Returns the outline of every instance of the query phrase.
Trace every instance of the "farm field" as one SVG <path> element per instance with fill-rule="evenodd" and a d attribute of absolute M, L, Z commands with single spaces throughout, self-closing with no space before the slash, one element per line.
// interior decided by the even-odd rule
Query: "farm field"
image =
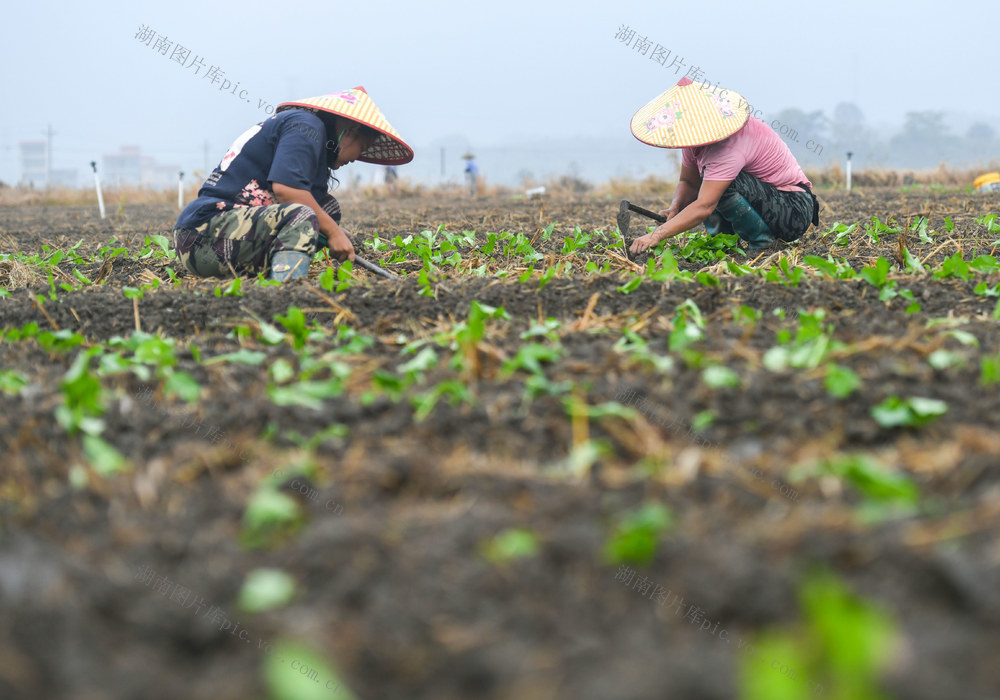
<path fill-rule="evenodd" d="M 166 205 L 127 207 L 102 222 L 90 207 L 0 207 L 0 698 L 104 698 L 604 699 L 609 698 L 1000 698 L 1000 221 L 996 196 L 919 188 L 819 193 L 821 225 L 785 249 L 747 258 L 730 237 L 693 234 L 630 262 L 614 229 L 619 198 L 562 194 L 542 200 L 432 197 L 344 201 L 344 226 L 358 234 L 360 254 L 404 278 L 394 282 L 318 260 L 307 279 L 279 285 L 185 277 L 166 244 L 177 209 Z M 656 210 L 664 200 L 636 194 L 629 199 Z"/>

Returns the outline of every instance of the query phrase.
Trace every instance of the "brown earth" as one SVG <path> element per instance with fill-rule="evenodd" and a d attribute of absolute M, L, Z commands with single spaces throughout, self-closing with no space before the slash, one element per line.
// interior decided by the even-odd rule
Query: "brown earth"
<path fill-rule="evenodd" d="M 28 376 L 27 388 L 0 398 L 0 698 L 237 698 L 266 696 L 267 645 L 280 638 L 305 642 L 331 662 L 358 698 L 728 698 L 738 695 L 742 639 L 800 620 L 795 591 L 804 572 L 823 566 L 896 619 L 899 638 L 881 685 L 893 698 L 1000 698 L 1000 436 L 1000 395 L 979 383 L 981 359 L 996 356 L 999 338 L 994 299 L 973 294 L 976 281 L 898 276 L 922 307 L 909 315 L 904 298 L 882 303 L 871 284 L 807 276 L 798 288 L 730 275 L 716 265 L 720 287 L 647 281 L 627 295 L 617 291 L 634 273 L 617 259 L 608 275 L 557 276 L 542 289 L 534 282 L 447 273 L 424 297 L 412 263 L 386 266 L 409 274 L 400 283 L 369 278 L 341 293 L 321 291 L 315 277 L 279 288 L 243 284 L 243 297 L 214 297 L 215 279 L 169 284 L 164 262 L 121 258 L 79 268 L 102 282 L 42 303 L 50 285 L 0 263 L 0 283 L 13 291 L 0 305 L 0 328 L 74 329 L 94 344 L 133 332 L 136 310 L 121 288 L 161 280 L 137 305 L 141 329 L 177 340 L 177 364 L 204 388 L 192 407 L 127 373 L 102 380 L 111 392 L 103 437 L 128 459 L 130 472 L 103 478 L 88 467 L 81 445 L 52 418 L 62 396 L 58 386 L 77 352 L 52 352 L 31 341 L 2 341 L 2 368 Z M 857 268 L 898 252 L 897 235 L 885 235 L 878 246 L 856 233 L 843 249 L 820 235 L 833 224 L 926 217 L 939 234 L 932 244 L 905 243 L 929 267 L 960 249 L 967 260 L 992 251 L 993 235 L 974 219 L 998 211 L 996 199 L 975 194 L 884 191 L 823 194 L 822 225 L 784 252 L 793 260 L 832 252 Z M 384 239 L 428 229 L 537 232 L 557 221 L 552 240 L 535 246 L 554 261 L 572 228 L 613 232 L 617 201 L 581 195 L 540 202 L 508 199 L 345 201 L 345 226 Z M 269 346 L 231 332 L 284 313 L 292 305 L 331 332 L 342 322 L 377 341 L 362 353 L 339 357 L 352 370 L 343 394 L 323 402 L 323 411 L 269 401 L 266 367 L 300 360 L 289 344 Z M 408 401 L 368 394 L 373 373 L 403 363 L 402 344 L 441 332 L 467 317 L 471 300 L 506 309 L 510 321 L 492 320 L 471 369 L 452 370 L 444 359 L 428 371 L 421 388 L 456 379 L 469 388 L 472 403 L 441 402 L 421 421 Z M 134 254 L 147 234 L 168 234 L 175 212 L 166 206 L 131 210 L 102 223 L 89 208 L 0 208 L 2 252 L 78 248 L 86 258 L 115 236 Z M 726 641 L 626 584 L 600 554 L 614 521 L 647 500 L 667 504 L 676 520 L 649 565 L 632 567 L 731 633 Z M 865 451 L 908 475 L 924 494 L 917 514 L 870 524 L 855 519 L 858 493 L 817 478 L 796 478 L 796 468 L 827 455 Z M 818 370 L 771 372 L 761 364 L 779 329 L 795 329 L 794 309 L 824 309 L 843 348 L 836 361 L 855 370 L 863 384 L 848 400 L 829 395 Z M 544 367 L 547 380 L 572 382 L 572 395 L 594 407 L 634 392 L 648 401 L 636 416 L 575 418 L 559 396 L 526 398 L 526 372 L 505 373 L 500 366 L 525 344 L 519 335 L 551 317 L 564 354 Z M 250 548 L 241 543 L 244 510 L 258 484 L 305 459 L 316 465 L 305 496 L 285 480 L 308 514 L 303 527 L 272 547 Z M 691 298 L 707 320 L 702 356 L 739 373 L 739 388 L 712 388 L 667 345 L 676 306 Z M 240 613 L 236 598 L 248 571 L 277 567 L 293 576 L 299 592 L 289 605 L 266 613 Z M 881 428 L 869 409 L 892 394 L 945 400 L 949 412 L 922 429 Z M 499 565 L 482 556 L 482 542 L 514 526 L 532 530 L 539 543 L 538 555 Z M 652 351 L 675 358 L 674 370 L 663 374 L 613 349 L 625 326 L 643 335 Z M 186 607 L 141 578 L 149 570 L 194 592 L 205 608 Z M 567 467 L 572 447 L 589 438 L 607 447 L 586 471 Z M 268 353 L 262 366 L 202 361 L 243 347 Z M 961 363 L 942 371 L 926 361 L 937 348 L 960 353 Z M 732 320 L 740 303 L 766 312 L 753 327 Z M 314 357 L 343 345 L 332 333 L 309 342 Z M 307 448 L 303 440 L 336 423 L 346 429 Z M 697 435 L 688 429 L 707 410 L 716 418 Z M 949 329 L 971 332 L 979 345 L 963 345 Z M 159 407 L 137 399 L 147 385 L 156 391 Z M 89 481 L 74 487 L 73 465 L 83 465 Z"/>

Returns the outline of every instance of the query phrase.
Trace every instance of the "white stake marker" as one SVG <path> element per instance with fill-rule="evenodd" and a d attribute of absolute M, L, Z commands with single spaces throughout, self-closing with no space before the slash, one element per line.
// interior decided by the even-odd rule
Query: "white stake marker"
<path fill-rule="evenodd" d="M 183 209 L 183 178 L 184 174 L 183 171 L 179 171 L 178 176 L 178 208 Z"/>
<path fill-rule="evenodd" d="M 852 152 L 847 152 L 846 173 L 846 190 L 850 191 L 852 187 L 852 164 L 851 160 L 852 156 Z"/>
<path fill-rule="evenodd" d="M 96 161 L 92 161 L 90 163 L 94 173 L 95 188 L 97 193 L 100 215 L 101 219 L 105 219 L 105 207 L 99 177 L 96 166 Z"/>

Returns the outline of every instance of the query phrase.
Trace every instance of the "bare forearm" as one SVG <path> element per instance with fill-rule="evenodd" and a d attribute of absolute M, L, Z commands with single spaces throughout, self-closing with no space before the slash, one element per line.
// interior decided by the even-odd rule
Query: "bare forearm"
<path fill-rule="evenodd" d="M 674 236 L 697 226 L 713 213 L 714 208 L 696 199 L 696 200 L 684 207 L 667 222 L 656 230 L 662 234 L 661 239 Z"/>
<path fill-rule="evenodd" d="M 671 205 L 670 209 L 676 212 L 679 212 L 687 207 L 697 199 L 698 190 L 686 181 L 681 180 L 676 189 Z"/>

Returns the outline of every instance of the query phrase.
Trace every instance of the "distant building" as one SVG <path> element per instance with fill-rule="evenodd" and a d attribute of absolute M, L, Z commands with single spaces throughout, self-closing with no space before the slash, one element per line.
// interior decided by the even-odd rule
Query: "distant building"
<path fill-rule="evenodd" d="M 75 188 L 79 186 L 77 169 L 62 168 L 51 170 L 51 177 L 50 186 L 54 187 Z"/>
<path fill-rule="evenodd" d="M 127 185 L 136 185 L 159 189 L 176 186 L 179 166 L 158 164 L 152 156 L 141 155 L 140 146 L 122 146 L 118 154 L 107 154 L 103 156 L 103 166 L 100 180 L 114 186 Z"/>
<path fill-rule="evenodd" d="M 50 155 L 48 151 L 48 142 L 43 140 L 20 142 L 21 186 L 43 189 L 47 187 L 67 187 L 74 188 L 78 186 L 78 173 L 76 169 L 50 169 Z"/>
<path fill-rule="evenodd" d="M 24 141 L 19 143 L 21 170 L 21 184 L 25 186 L 43 188 L 48 185 L 48 151 L 47 142 L 43 140 L 37 141 Z"/>

